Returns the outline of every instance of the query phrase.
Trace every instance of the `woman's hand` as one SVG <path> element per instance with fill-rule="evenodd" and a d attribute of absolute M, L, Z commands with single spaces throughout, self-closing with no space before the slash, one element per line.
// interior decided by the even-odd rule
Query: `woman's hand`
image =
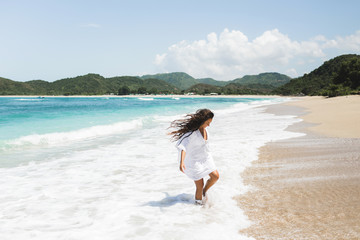
<path fill-rule="evenodd" d="M 180 164 L 180 171 L 184 173 L 185 167 L 185 165 L 183 161 L 181 161 Z"/>
<path fill-rule="evenodd" d="M 184 161 L 186 154 L 187 153 L 183 150 L 182 149 L 181 154 L 180 167 L 179 167 L 181 172 L 183 172 L 184 174 L 185 166 Z"/>

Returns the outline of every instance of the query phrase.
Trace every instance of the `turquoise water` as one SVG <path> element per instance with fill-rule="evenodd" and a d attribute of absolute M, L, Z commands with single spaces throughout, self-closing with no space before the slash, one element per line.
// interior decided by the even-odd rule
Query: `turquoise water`
<path fill-rule="evenodd" d="M 67 132 L 99 125 L 103 125 L 112 124 L 117 122 L 128 121 L 147 116 L 183 114 L 199 108 L 208 108 L 217 109 L 227 107 L 230 105 L 243 102 L 258 101 L 264 99 L 236 98 L 133 98 L 108 98 L 102 97 L 80 98 L 14 98 L 0 98 L 0 143 L 6 141 L 29 135 L 38 134 L 44 134 L 56 132 Z"/>

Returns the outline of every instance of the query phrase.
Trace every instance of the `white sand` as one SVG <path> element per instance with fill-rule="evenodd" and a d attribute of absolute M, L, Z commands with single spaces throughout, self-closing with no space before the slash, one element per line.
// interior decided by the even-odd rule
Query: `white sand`
<path fill-rule="evenodd" d="M 307 122 L 318 124 L 309 128 L 310 130 L 325 136 L 333 137 L 356 138 L 360 138 L 360 95 L 352 96 L 345 96 L 333 98 L 313 97 L 309 97 L 301 98 L 295 102 L 287 103 L 291 106 L 305 107 L 308 113 L 301 117 Z"/>
<path fill-rule="evenodd" d="M 269 107 L 267 111 L 276 114 L 284 114 L 301 116 L 305 121 L 292 126 L 287 130 L 307 133 L 307 136 L 270 143 L 260 149 L 259 159 L 242 174 L 245 183 L 251 186 L 253 190 L 238 197 L 239 206 L 243 209 L 254 225 L 240 232 L 257 239 L 360 239 L 360 128 L 360 95 L 334 98 L 311 97 L 299 98 L 298 101 Z"/>

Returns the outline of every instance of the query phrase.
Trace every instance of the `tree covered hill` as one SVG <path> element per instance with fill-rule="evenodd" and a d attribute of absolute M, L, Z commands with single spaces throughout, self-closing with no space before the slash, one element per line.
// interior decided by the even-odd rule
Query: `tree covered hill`
<path fill-rule="evenodd" d="M 185 90 L 193 86 L 194 85 L 201 83 L 217 86 L 224 86 L 229 83 L 226 81 L 221 81 L 215 80 L 211 78 L 206 78 L 196 79 L 188 74 L 183 72 L 175 72 L 171 73 L 163 73 L 151 75 L 145 75 L 140 78 L 145 79 L 151 79 L 149 78 L 159 79 L 165 81 L 170 84 L 180 89 L 181 90 Z"/>
<path fill-rule="evenodd" d="M 275 87 L 275 82 L 280 81 L 280 76 L 286 76 L 275 73 L 267 73 L 251 76 L 247 76 L 231 81 L 218 81 L 211 78 L 196 79 L 186 73 L 178 72 L 176 73 L 168 73 L 151 75 L 147 75 L 140 77 L 126 76 L 106 78 L 98 74 L 89 74 L 71 78 L 67 78 L 51 82 L 40 80 L 35 80 L 24 82 L 18 82 L 3 78 L 0 78 L 0 95 L 100 95 L 113 93 L 122 95 L 139 93 L 142 94 L 162 94 L 175 93 L 179 94 L 192 91 L 201 94 L 209 92 L 207 91 L 225 94 L 251 94 L 251 92 L 260 92 L 264 94 L 269 94 Z M 196 86 L 194 89 L 192 86 Z"/>
<path fill-rule="evenodd" d="M 250 84 L 254 84 L 269 85 L 273 87 L 278 87 L 283 85 L 287 83 L 292 79 L 286 75 L 274 72 L 270 72 L 266 73 L 262 73 L 257 75 L 246 75 L 242 78 L 238 78 L 230 82 L 240 84 L 245 86 Z"/>
<path fill-rule="evenodd" d="M 215 80 L 211 78 L 199 78 L 201 79 L 196 79 L 199 83 L 210 84 L 208 85 L 219 86 L 224 86 L 228 84 L 230 82 L 226 81 L 223 81 Z"/>
<path fill-rule="evenodd" d="M 352 54 L 347 55 L 342 55 L 325 62 L 318 68 L 308 74 L 298 78 L 293 79 L 288 83 L 278 88 L 273 91 L 274 94 L 289 95 L 295 95 L 299 94 L 310 95 L 317 95 L 332 96 L 345 95 L 353 93 L 358 93 L 360 90 L 360 55 Z"/>
<path fill-rule="evenodd" d="M 241 78 L 229 81 L 220 81 L 210 78 L 206 78 L 196 79 L 189 75 L 185 73 L 181 72 L 175 72 L 173 73 L 166 73 L 151 75 L 145 75 L 141 77 L 142 79 L 155 78 L 163 80 L 173 85 L 182 90 L 186 90 L 195 85 L 201 83 L 216 86 L 223 87 L 231 83 L 245 86 L 250 85 L 253 86 L 249 88 L 256 88 L 259 83 L 262 89 L 266 88 L 268 92 L 268 91 L 285 84 L 290 81 L 291 78 L 285 75 L 278 73 L 262 73 L 258 75 L 247 75 Z"/>
<path fill-rule="evenodd" d="M 222 87 L 212 85 L 203 83 L 199 83 L 192 86 L 185 91 L 185 93 L 194 93 L 202 95 L 205 94 L 216 93 L 221 94 L 222 92 Z"/>
<path fill-rule="evenodd" d="M 164 81 L 180 89 L 180 90 L 184 90 L 198 83 L 199 83 L 196 79 L 189 75 L 183 72 L 176 72 L 172 73 L 164 73 L 152 75 L 145 75 L 140 78 L 145 79 L 159 79 Z"/>
<path fill-rule="evenodd" d="M 21 95 L 30 92 L 34 91 L 34 90 L 31 85 L 26 83 L 20 82 L 16 82 L 9 79 L 3 78 L 0 77 L 0 95 Z"/>
<path fill-rule="evenodd" d="M 190 93 L 190 92 L 198 94 L 203 95 L 214 93 L 216 93 L 220 95 L 245 95 L 243 94 L 249 95 L 270 94 L 271 90 L 275 89 L 273 88 L 269 90 L 267 85 L 262 86 L 257 84 L 246 86 L 241 85 L 236 83 L 230 83 L 224 86 L 216 86 L 208 84 L 203 83 L 199 83 L 199 84 L 194 85 L 185 91 L 185 93 Z"/>
<path fill-rule="evenodd" d="M 137 77 L 124 76 L 120 77 L 106 78 L 98 74 L 88 74 L 86 75 L 63 79 L 52 82 L 48 82 L 40 80 L 29 81 L 27 82 L 18 82 L 3 78 L 0 78 L 0 95 L 100 95 L 113 93 L 117 95 L 120 90 L 125 90 L 126 94 L 142 92 L 140 93 L 165 93 L 178 92 L 179 90 L 175 87 L 159 79 L 148 79 L 144 80 Z"/>

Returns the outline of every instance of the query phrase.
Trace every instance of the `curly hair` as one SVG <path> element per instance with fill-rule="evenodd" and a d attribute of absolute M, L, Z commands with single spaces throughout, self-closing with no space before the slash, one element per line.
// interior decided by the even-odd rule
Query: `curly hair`
<path fill-rule="evenodd" d="M 174 120 L 171 124 L 169 128 L 177 128 L 177 130 L 170 132 L 169 135 L 172 135 L 172 140 L 174 141 L 179 140 L 182 136 L 188 132 L 193 132 L 199 129 L 200 126 L 206 121 L 213 118 L 214 114 L 211 110 L 207 109 L 198 109 L 195 114 L 187 114 L 184 119 L 182 119 Z"/>

